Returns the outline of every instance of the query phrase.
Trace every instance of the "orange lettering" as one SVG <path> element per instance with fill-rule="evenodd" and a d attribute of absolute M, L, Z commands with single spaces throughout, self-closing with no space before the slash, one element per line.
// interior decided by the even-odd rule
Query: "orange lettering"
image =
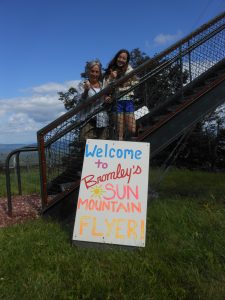
<path fill-rule="evenodd" d="M 83 233 L 83 227 L 87 227 L 89 223 L 85 221 L 88 219 L 92 219 L 91 218 L 90 216 L 82 216 L 80 219 L 80 228 L 79 232 L 81 236 Z"/>
<path fill-rule="evenodd" d="M 116 238 L 124 239 L 124 235 L 122 235 L 118 232 L 123 228 L 119 227 L 119 223 L 127 221 L 124 219 L 117 219 L 116 222 L 117 223 L 116 226 Z"/>
<path fill-rule="evenodd" d="M 137 226 L 137 222 L 134 220 L 128 220 L 127 233 L 128 238 L 132 237 L 131 236 L 132 233 L 135 239 L 137 238 L 136 228 Z"/>
<path fill-rule="evenodd" d="M 114 226 L 115 220 L 114 218 L 110 224 L 108 221 L 108 219 L 105 219 L 105 223 L 107 227 L 106 237 L 107 236 L 108 237 L 111 235 L 113 224 Z"/>
<path fill-rule="evenodd" d="M 99 232 L 96 231 L 96 217 L 93 218 L 92 234 L 94 236 L 103 236 L 103 233 Z"/>

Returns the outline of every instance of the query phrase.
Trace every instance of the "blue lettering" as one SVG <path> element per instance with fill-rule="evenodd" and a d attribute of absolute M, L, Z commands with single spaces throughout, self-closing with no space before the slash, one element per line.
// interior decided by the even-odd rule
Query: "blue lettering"
<path fill-rule="evenodd" d="M 123 152 L 122 149 L 117 149 L 117 153 L 116 153 L 118 158 L 121 158 L 123 156 Z"/>
<path fill-rule="evenodd" d="M 100 148 L 98 148 L 97 151 L 96 156 L 98 157 L 102 157 L 102 152 L 104 151 Z"/>
<path fill-rule="evenodd" d="M 88 156 L 94 157 L 97 147 L 97 145 L 95 145 L 93 151 L 91 152 L 92 151 L 88 152 L 88 144 L 86 144 L 85 153 L 85 157 L 90 157 Z"/>
<path fill-rule="evenodd" d="M 112 147 L 109 151 L 109 157 L 111 157 L 112 158 L 116 156 L 114 155 L 112 155 L 112 151 L 113 152 L 115 153 L 115 149 L 113 148 Z"/>
<path fill-rule="evenodd" d="M 129 155 L 132 160 L 133 158 L 133 150 L 131 149 L 125 149 L 124 152 L 124 158 L 127 158 L 127 155 L 129 158 Z"/>
<path fill-rule="evenodd" d="M 141 158 L 142 152 L 141 150 L 136 150 L 135 154 L 135 158 L 139 160 Z"/>
<path fill-rule="evenodd" d="M 104 145 L 104 148 L 99 147 L 96 145 L 94 145 L 92 150 L 88 147 L 91 145 L 87 144 L 86 143 L 85 152 L 85 157 L 95 157 L 95 156 L 99 158 L 106 157 L 115 158 L 113 157 L 128 159 L 137 159 L 137 160 L 141 159 L 142 154 L 142 150 L 138 150 L 134 151 L 133 149 L 122 149 L 120 148 L 116 149 L 112 147 L 113 148 L 109 148 L 109 145 L 107 144 Z"/>
<path fill-rule="evenodd" d="M 108 151 L 108 144 L 105 144 L 105 157 L 109 156 L 107 155 Z"/>

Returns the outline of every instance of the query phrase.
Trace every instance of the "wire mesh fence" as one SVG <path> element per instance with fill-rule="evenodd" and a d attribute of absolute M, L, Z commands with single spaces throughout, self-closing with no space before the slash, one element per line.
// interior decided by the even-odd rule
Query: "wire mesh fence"
<path fill-rule="evenodd" d="M 210 70 L 225 58 L 225 15 L 222 14 L 198 30 L 129 73 L 111 84 L 92 97 L 85 100 L 76 107 L 38 132 L 38 138 L 41 172 L 42 194 L 46 206 L 48 204 L 48 195 L 57 194 L 74 185 L 80 177 L 85 142 L 86 138 L 121 140 L 134 140 L 139 133 L 138 120 L 148 117 L 150 113 L 166 103 L 175 96 L 179 95 L 181 100 L 185 97 L 184 90 L 193 82 Z M 111 103 L 104 102 L 107 96 L 111 96 Z M 126 89 L 120 89 L 126 85 Z"/>
<path fill-rule="evenodd" d="M 0 193 L 0 197 L 4 197 L 7 196 L 7 191 L 6 187 L 7 187 L 5 175 L 6 171 L 6 166 L 9 171 L 10 181 L 10 189 L 11 195 L 16 195 L 21 194 L 25 195 L 30 194 L 40 194 L 40 181 L 39 162 L 38 153 L 24 153 L 20 153 L 18 160 L 15 153 L 9 161 L 9 167 L 2 163 L 0 169 L 0 180 L 1 186 Z"/>

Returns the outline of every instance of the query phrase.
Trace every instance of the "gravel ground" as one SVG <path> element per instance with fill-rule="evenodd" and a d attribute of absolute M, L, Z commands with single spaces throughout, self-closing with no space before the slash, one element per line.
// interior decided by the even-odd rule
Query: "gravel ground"
<path fill-rule="evenodd" d="M 0 228 L 8 226 L 15 224 L 22 223 L 28 220 L 37 218 L 40 216 L 41 208 L 41 199 L 39 195 L 34 194 L 34 195 L 13 196 L 12 199 L 12 216 L 9 216 L 8 213 L 7 198 L 0 198 Z"/>

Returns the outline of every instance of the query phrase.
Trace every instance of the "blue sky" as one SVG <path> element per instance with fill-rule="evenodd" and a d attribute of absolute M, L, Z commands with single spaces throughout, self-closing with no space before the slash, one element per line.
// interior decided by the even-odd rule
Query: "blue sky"
<path fill-rule="evenodd" d="M 121 48 L 133 49 L 137 47 L 150 56 L 165 49 L 181 38 L 224 11 L 225 5 L 225 0 L 190 0 L 186 2 L 178 0 L 162 0 L 154 1 L 141 0 L 137 1 L 69 0 L 0 0 L 0 135 L 0 143 L 27 143 L 36 142 L 36 131 L 65 112 L 63 106 L 57 99 L 57 91 L 65 91 L 69 87 L 76 84 L 84 67 L 86 61 L 95 58 L 99 58 L 105 67 L 116 52 Z"/>

